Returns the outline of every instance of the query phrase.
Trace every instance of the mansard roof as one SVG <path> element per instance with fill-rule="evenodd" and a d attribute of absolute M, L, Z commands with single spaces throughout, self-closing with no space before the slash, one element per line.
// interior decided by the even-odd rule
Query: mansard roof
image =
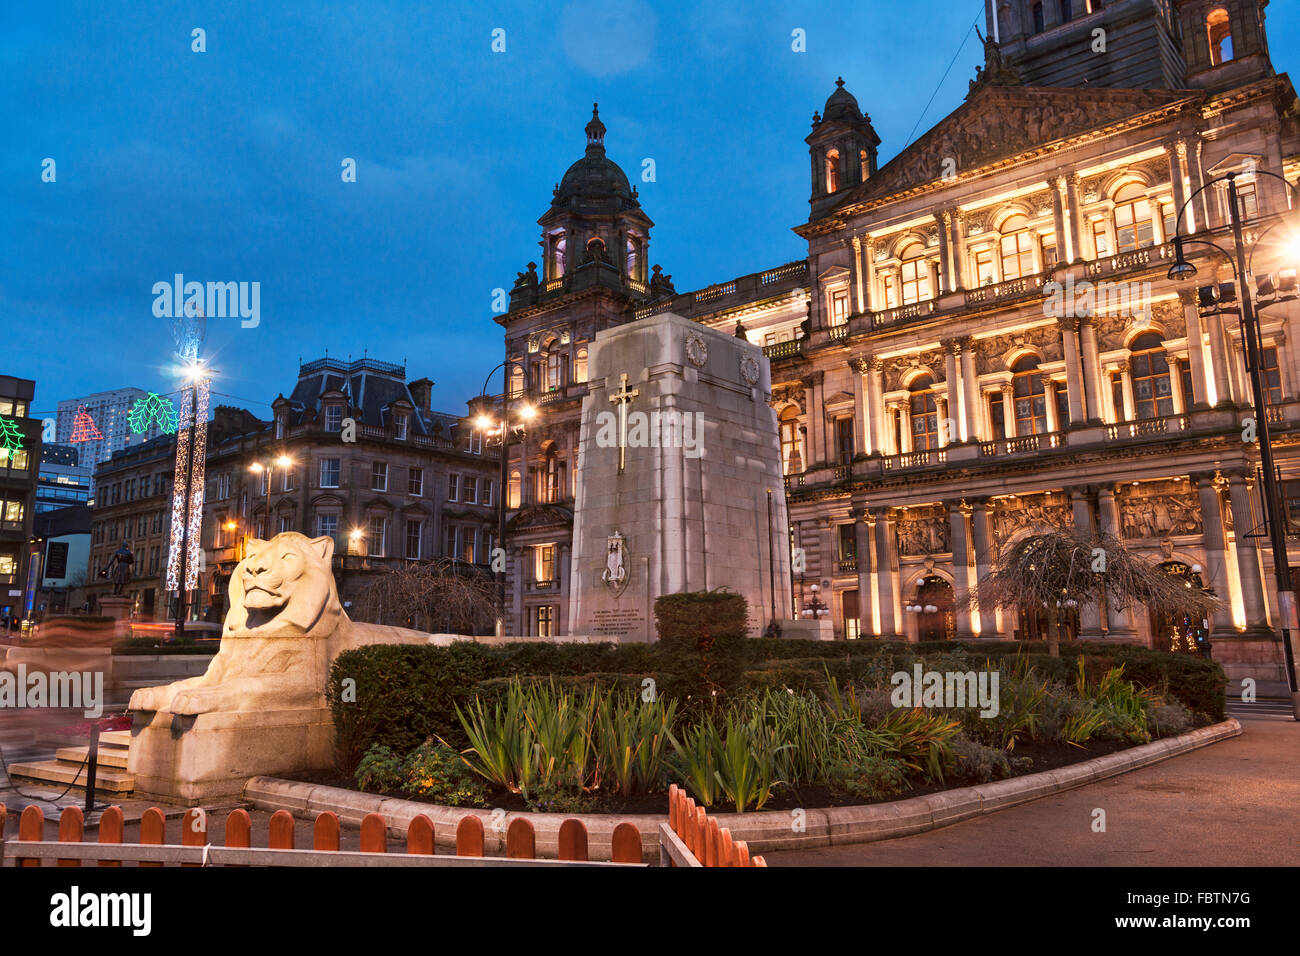
<path fill-rule="evenodd" d="M 828 212 L 827 217 L 917 186 L 943 180 L 946 159 L 952 159 L 958 174 L 1084 133 L 1133 120 L 1161 110 L 1177 111 L 1187 104 L 1202 102 L 1206 95 L 1202 91 L 1139 89 L 1089 89 L 1007 86 L 986 86 L 975 91 L 966 102 L 886 164 L 873 177 L 853 188 Z"/>

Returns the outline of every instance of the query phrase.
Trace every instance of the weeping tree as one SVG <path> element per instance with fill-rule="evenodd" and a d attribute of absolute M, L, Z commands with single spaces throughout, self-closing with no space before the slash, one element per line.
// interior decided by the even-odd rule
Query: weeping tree
<path fill-rule="evenodd" d="M 474 634 L 494 627 L 495 586 L 491 577 L 479 569 L 461 562 L 440 560 L 410 563 L 376 573 L 353 603 L 353 614 L 360 621 L 406 627 L 432 632 Z"/>
<path fill-rule="evenodd" d="M 1169 574 L 1128 550 L 1119 540 L 1109 534 L 1085 535 L 1072 530 L 1041 531 L 1006 544 L 991 570 L 966 598 L 972 608 L 997 609 L 1045 608 L 1047 614 L 1049 653 L 1058 657 L 1062 616 L 1075 607 L 1101 607 L 1103 603 L 1116 612 L 1139 606 L 1166 615 L 1201 619 L 1220 606 L 1220 602 L 1184 579 Z"/>

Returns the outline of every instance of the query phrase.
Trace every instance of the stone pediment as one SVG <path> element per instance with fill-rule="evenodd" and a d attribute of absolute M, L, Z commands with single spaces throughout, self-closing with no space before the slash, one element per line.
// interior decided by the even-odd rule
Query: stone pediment
<path fill-rule="evenodd" d="M 509 522 L 509 528 L 513 531 L 525 530 L 531 528 L 539 528 L 559 526 L 572 524 L 573 516 L 570 510 L 559 506 L 539 505 L 523 507 Z"/>
<path fill-rule="evenodd" d="M 1199 99 L 1204 95 L 1193 91 L 1102 89 L 1079 90 L 1063 88 L 989 86 L 976 90 L 966 102 L 878 171 L 876 175 L 852 190 L 836 208 L 841 209 L 945 178 L 945 171 L 958 176 L 983 165 L 1080 134 L 1115 124 L 1191 99 Z"/>

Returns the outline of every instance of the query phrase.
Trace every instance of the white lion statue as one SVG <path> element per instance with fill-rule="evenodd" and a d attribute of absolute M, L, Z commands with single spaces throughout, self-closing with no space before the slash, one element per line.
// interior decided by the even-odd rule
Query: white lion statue
<path fill-rule="evenodd" d="M 128 704 L 131 711 L 166 711 L 183 716 L 212 712 L 323 707 L 330 664 L 342 652 L 362 645 L 427 643 L 430 635 L 402 628 L 351 622 L 341 606 L 331 568 L 334 545 L 332 537 L 309 538 L 296 532 L 284 532 L 267 541 L 250 538 L 246 556 L 236 567 L 229 586 L 230 609 L 225 618 L 220 649 L 203 675 L 167 685 L 137 689 Z"/>

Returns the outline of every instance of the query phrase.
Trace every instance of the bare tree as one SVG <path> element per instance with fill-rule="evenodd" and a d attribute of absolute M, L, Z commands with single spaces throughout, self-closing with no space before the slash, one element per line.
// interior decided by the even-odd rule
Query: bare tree
<path fill-rule="evenodd" d="M 971 608 L 1006 609 L 1045 608 L 1047 613 L 1049 653 L 1058 657 L 1062 611 L 1073 606 L 1101 608 L 1103 602 L 1114 611 L 1138 606 L 1171 616 L 1205 617 L 1221 603 L 1184 579 L 1169 574 L 1129 551 L 1112 535 L 1085 535 L 1072 530 L 1060 531 L 1043 531 L 1018 539 L 1005 546 L 991 570 L 965 598 Z"/>
<path fill-rule="evenodd" d="M 353 615 L 359 620 L 434 632 L 474 634 L 493 627 L 495 591 L 491 577 L 473 566 L 458 562 L 441 560 L 409 563 L 377 573 L 353 603 Z"/>

